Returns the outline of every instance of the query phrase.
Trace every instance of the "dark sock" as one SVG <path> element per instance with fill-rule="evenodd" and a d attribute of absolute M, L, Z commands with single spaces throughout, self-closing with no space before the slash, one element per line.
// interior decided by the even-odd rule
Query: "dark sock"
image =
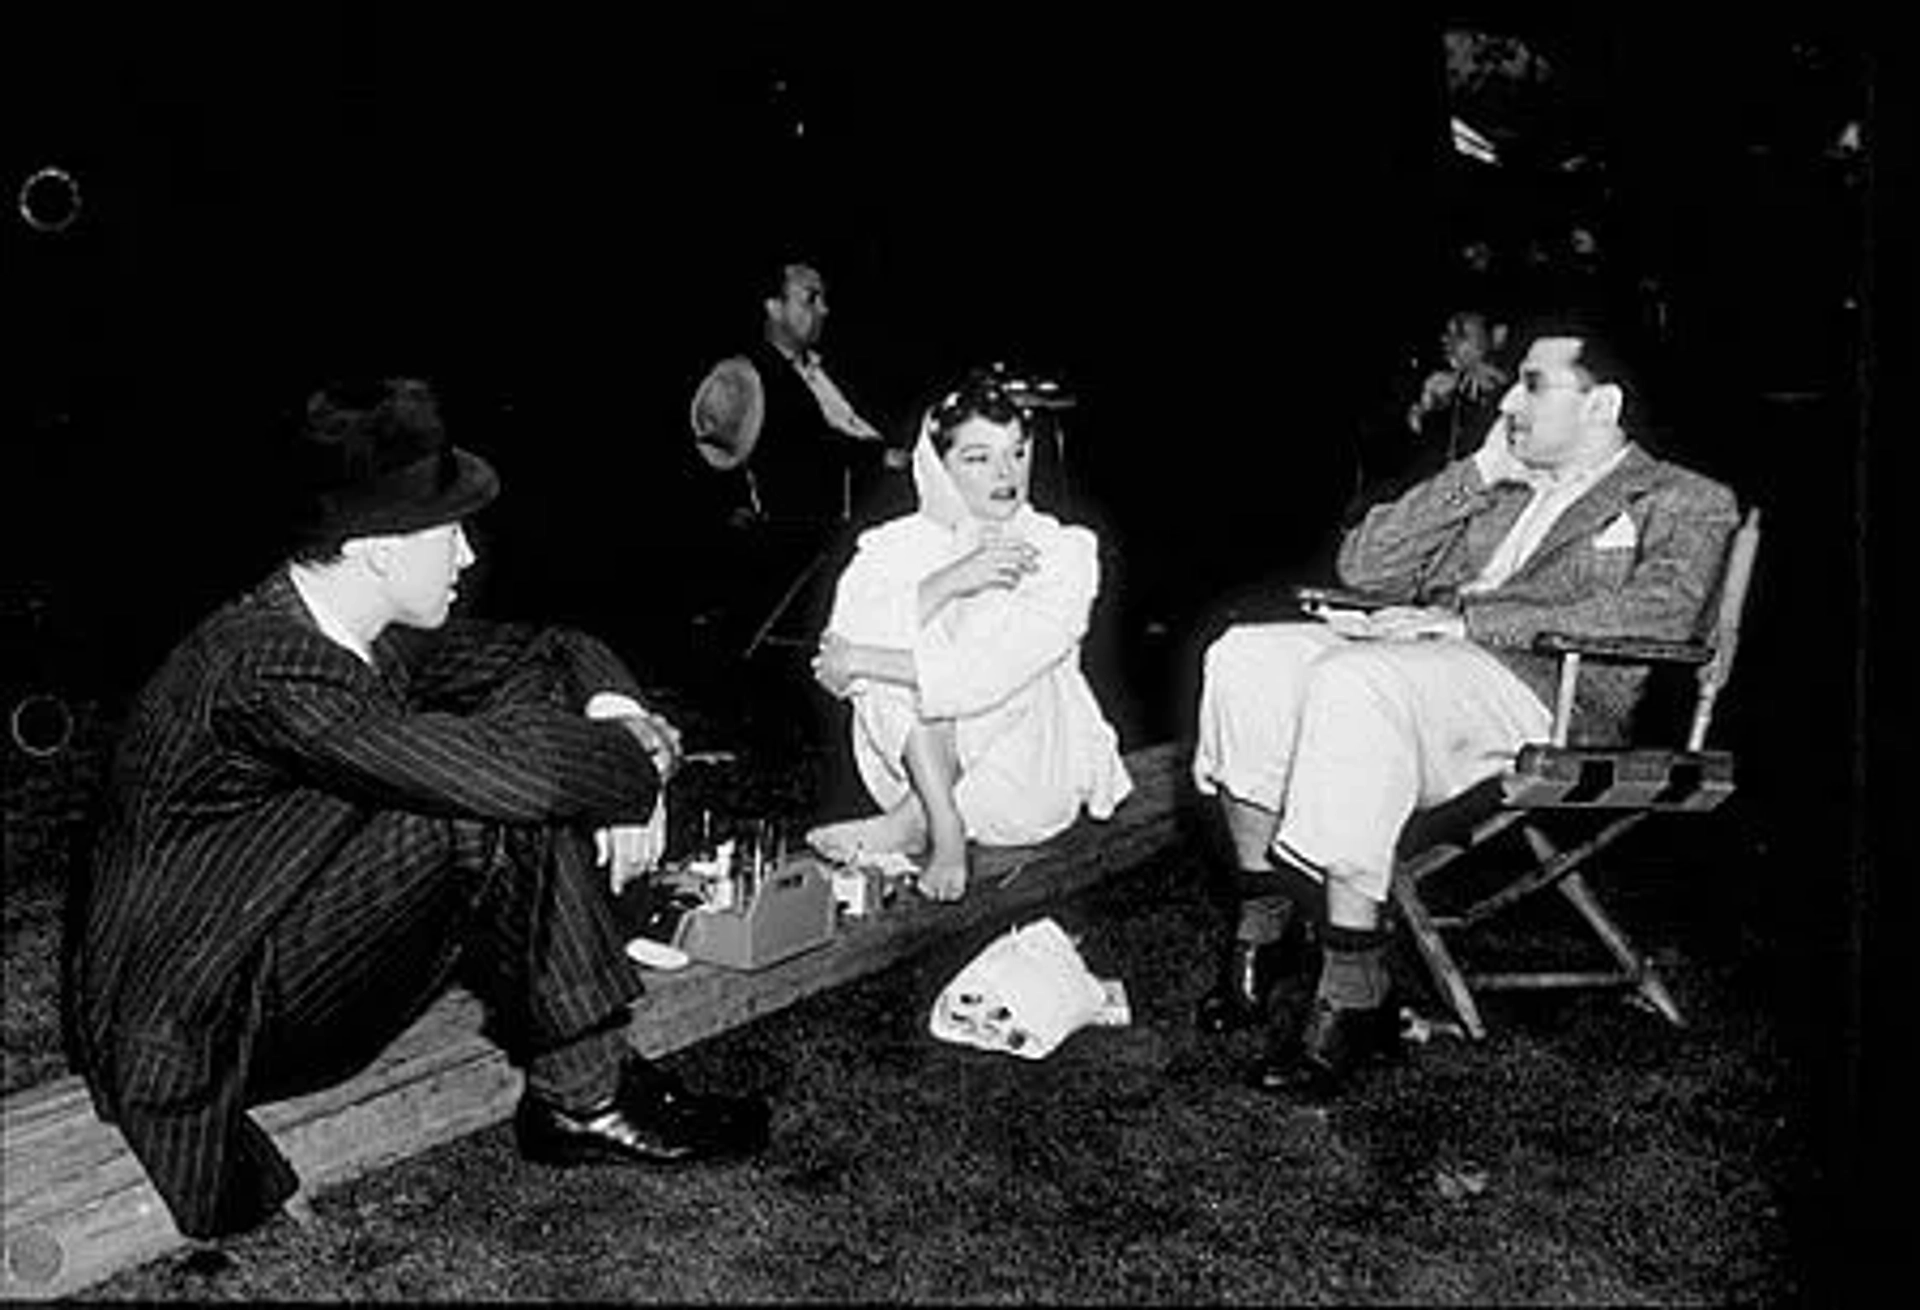
<path fill-rule="evenodd" d="M 631 1052 L 624 1025 L 597 1030 L 582 1038 L 532 1057 L 525 1068 L 528 1092 L 575 1115 L 610 1106 L 618 1089 L 622 1065 Z"/>
<path fill-rule="evenodd" d="M 1229 867 L 1222 871 L 1218 884 L 1233 908 L 1236 940 L 1260 947 L 1280 940 L 1294 921 L 1304 919 L 1309 925 L 1320 916 L 1321 888 L 1310 877 L 1277 860 L 1257 868 Z"/>
<path fill-rule="evenodd" d="M 1324 928 L 1322 938 L 1324 949 L 1321 974 L 1316 995 L 1338 1009 L 1369 1009 L 1379 1007 L 1386 998 L 1389 982 L 1385 957 L 1388 935 L 1380 929 L 1363 930 L 1329 925 Z"/>
<path fill-rule="evenodd" d="M 1236 929 L 1236 940 L 1254 946 L 1265 946 L 1280 941 L 1297 911 L 1292 899 L 1282 895 L 1263 895 L 1242 901 Z"/>

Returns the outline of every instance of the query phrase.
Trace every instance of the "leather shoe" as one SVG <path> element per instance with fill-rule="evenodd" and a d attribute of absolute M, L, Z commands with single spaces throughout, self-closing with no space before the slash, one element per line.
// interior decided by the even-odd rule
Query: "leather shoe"
<path fill-rule="evenodd" d="M 1278 940 L 1260 945 L 1235 938 L 1229 945 L 1222 962 L 1221 975 L 1214 988 L 1200 1001 L 1195 1022 L 1202 1031 L 1215 1036 L 1250 1027 L 1267 1021 L 1269 1002 L 1281 981 L 1306 971 L 1314 956 L 1305 922 L 1296 914 Z"/>
<path fill-rule="evenodd" d="M 670 1075 L 637 1059 L 623 1068 L 621 1088 L 607 1104 L 585 1111 L 568 1111 L 535 1095 L 523 1096 L 515 1115 L 516 1142 L 524 1159 L 562 1167 L 597 1164 L 670 1165 L 753 1154 L 766 1144 L 771 1109 L 757 1097 L 729 1097 L 692 1092 Z"/>
<path fill-rule="evenodd" d="M 1390 1000 L 1369 1008 L 1336 1008 L 1324 999 L 1316 999 L 1298 1040 L 1256 1067 L 1250 1080 L 1257 1089 L 1271 1093 L 1296 1095 L 1311 1099 L 1326 1099 L 1338 1094 L 1361 1066 L 1399 1051 L 1398 1009 Z"/>

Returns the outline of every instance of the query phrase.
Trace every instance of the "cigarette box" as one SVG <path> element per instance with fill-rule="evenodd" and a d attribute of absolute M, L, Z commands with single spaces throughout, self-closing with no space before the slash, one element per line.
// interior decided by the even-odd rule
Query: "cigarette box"
<path fill-rule="evenodd" d="M 725 909 L 702 909 L 684 915 L 674 944 L 693 959 L 750 972 L 764 968 L 831 942 L 835 927 L 835 901 L 831 876 L 820 862 L 806 855 L 788 859 L 773 872 L 763 875 L 744 902 Z"/>

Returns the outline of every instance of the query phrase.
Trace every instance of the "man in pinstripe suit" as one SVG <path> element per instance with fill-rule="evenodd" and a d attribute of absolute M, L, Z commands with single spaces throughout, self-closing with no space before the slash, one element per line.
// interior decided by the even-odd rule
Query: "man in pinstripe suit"
<path fill-rule="evenodd" d="M 447 443 L 432 392 L 418 381 L 396 380 L 316 393 L 299 437 L 299 545 L 285 568 L 199 625 L 141 693 L 116 754 L 109 806 L 69 954 L 66 998 L 70 1044 L 102 1118 L 119 1126 L 185 1235 L 206 1239 L 245 1230 L 277 1213 L 299 1181 L 246 1108 L 336 1083 L 366 1065 L 456 978 L 487 1003 L 490 1033 L 527 1075 L 516 1127 L 523 1154 L 553 1164 L 674 1162 L 758 1148 L 769 1118 L 761 1101 L 694 1094 L 630 1050 L 627 1007 L 640 990 L 607 896 L 659 858 L 659 794 L 680 756 L 676 729 L 644 707 L 636 681 L 606 645 L 577 631 L 486 623 L 449 615 L 461 570 L 475 560 L 461 521 L 493 499 L 499 482 L 485 461 Z"/>

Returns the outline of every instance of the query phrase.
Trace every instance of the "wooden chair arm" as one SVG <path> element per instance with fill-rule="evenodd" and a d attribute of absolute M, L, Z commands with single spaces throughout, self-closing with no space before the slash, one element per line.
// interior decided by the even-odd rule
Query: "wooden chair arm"
<path fill-rule="evenodd" d="M 1659 664 L 1704 667 L 1713 659 L 1713 651 L 1703 644 L 1622 637 L 1579 636 L 1563 633 L 1546 632 L 1535 635 L 1531 650 L 1560 657 L 1559 685 L 1554 707 L 1552 741 L 1555 746 L 1567 745 L 1579 673 L 1585 658 L 1614 663 Z"/>
<path fill-rule="evenodd" d="M 1535 635 L 1531 648 L 1536 652 L 1557 655 L 1576 654 L 1584 657 L 1623 662 L 1658 663 L 1698 666 L 1707 663 L 1712 657 L 1712 651 L 1705 644 L 1624 637 L 1579 636 L 1562 633 L 1547 632 Z"/>
<path fill-rule="evenodd" d="M 1406 602 L 1384 594 L 1334 587 L 1299 585 L 1291 589 L 1295 601 L 1304 609 L 1328 608 L 1371 611 Z"/>

